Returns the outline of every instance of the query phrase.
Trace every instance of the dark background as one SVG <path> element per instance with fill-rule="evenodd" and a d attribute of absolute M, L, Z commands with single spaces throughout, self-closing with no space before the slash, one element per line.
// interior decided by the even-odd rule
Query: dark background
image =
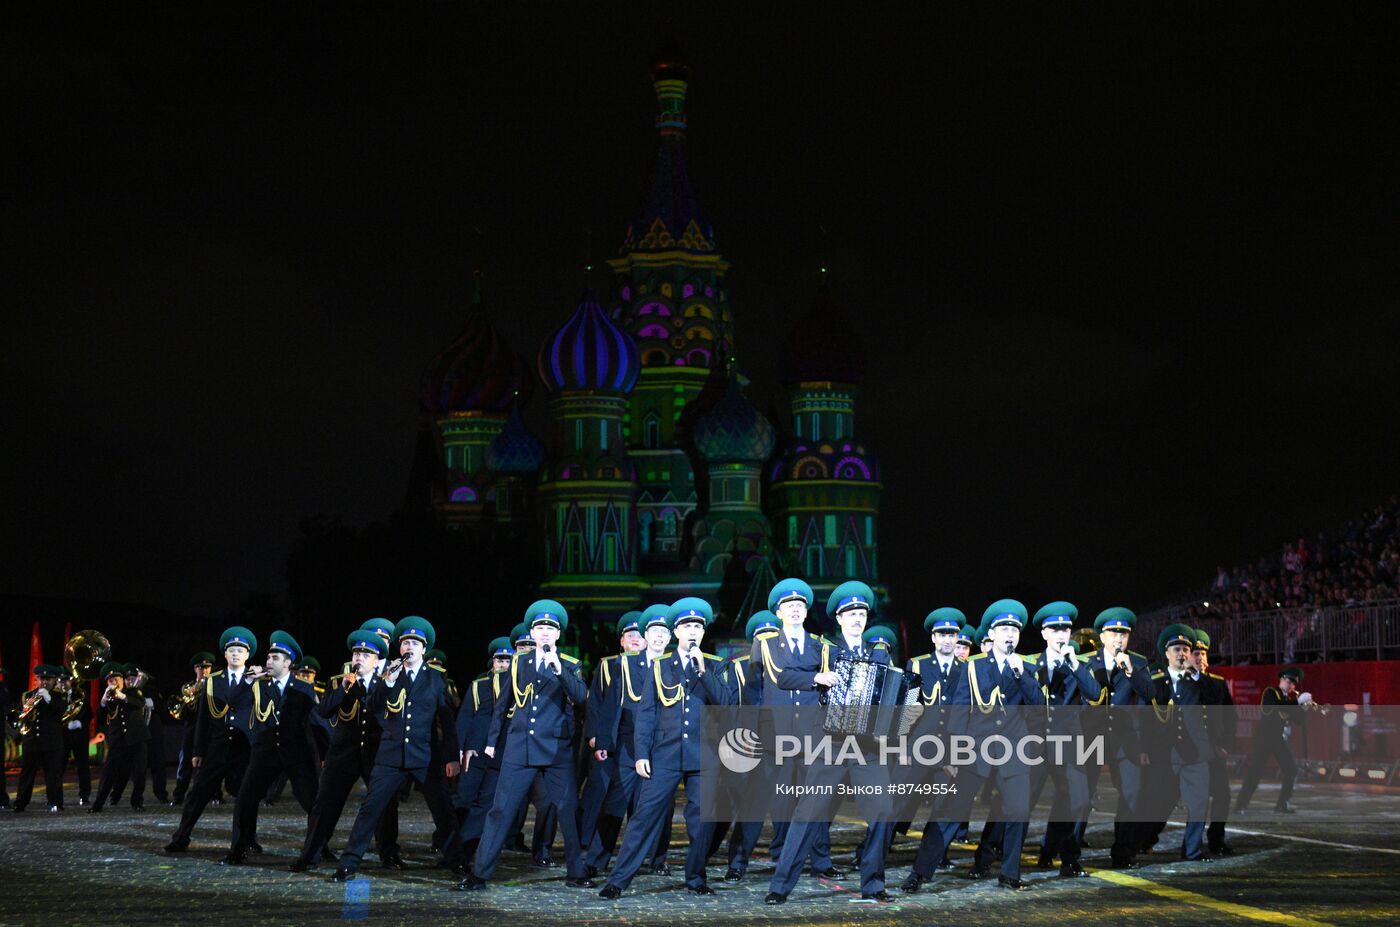
<path fill-rule="evenodd" d="M 151 604 L 180 616 L 182 633 L 211 637 L 233 616 L 281 620 L 288 562 L 303 518 L 317 514 L 354 528 L 389 519 L 402 502 L 414 448 L 419 371 L 459 330 L 476 264 L 498 327 L 526 358 L 572 309 L 591 263 L 614 255 L 639 194 L 655 133 L 648 63 L 670 33 L 693 65 L 689 109 L 692 176 L 728 260 L 741 360 L 760 408 L 782 408 L 777 347 L 810 301 L 822 264 L 868 358 L 856 430 L 882 457 L 886 489 L 880 532 L 882 575 L 904 620 L 950 602 L 973 614 L 1001 593 L 1070 598 L 1091 614 L 1111 603 L 1143 606 L 1380 503 L 1397 488 L 1397 297 L 1395 7 L 1284 20 L 1270 5 L 1187 18 L 1172 8 L 1078 11 L 1025 6 L 991 22 L 950 10 L 916 22 L 853 6 L 833 14 L 768 12 L 759 4 L 674 11 L 612 4 L 568 13 L 539 5 L 513 17 L 459 4 L 426 13 L 171 10 L 54 21 L 9 13 L 0 40 L 8 70 L 9 206 L 4 354 L 3 593 Z M 12 599 L 3 644 L 11 670 L 21 667 L 31 613 Z M 428 613 L 401 597 L 343 617 L 345 631 L 382 606 Z M 491 636 L 517 618 L 487 615 Z M 342 627 L 309 631 L 338 642 Z M 530 417 L 543 437 L 539 396 Z"/>

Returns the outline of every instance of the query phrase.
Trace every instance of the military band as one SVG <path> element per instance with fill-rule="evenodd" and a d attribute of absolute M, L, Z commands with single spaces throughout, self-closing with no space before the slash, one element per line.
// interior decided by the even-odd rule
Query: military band
<path fill-rule="evenodd" d="M 106 760 L 89 811 L 100 812 L 130 784 L 132 807 L 141 810 L 147 768 L 150 745 L 153 711 L 178 724 L 180 746 L 174 797 L 183 812 L 165 852 L 183 854 L 206 807 L 227 789 L 236 796 L 226 865 L 258 852 L 257 815 L 272 782 L 284 777 L 308 819 L 291 872 L 335 861 L 334 882 L 356 877 L 372 841 L 384 866 L 401 870 L 398 806 L 416 783 L 434 820 L 433 847 L 462 890 L 482 890 L 495 876 L 503 850 L 524 848 L 520 830 L 529 803 L 536 804 L 535 863 L 547 866 L 555 832 L 563 838 L 566 887 L 601 888 L 602 899 L 621 899 L 639 875 L 665 874 L 678 790 L 684 789 L 685 862 L 681 887 L 700 897 L 715 895 L 707 870 L 716 855 L 728 884 L 745 879 L 766 819 L 707 821 L 701 801 L 703 709 L 764 707 L 762 737 L 811 734 L 811 717 L 838 684 L 837 665 L 868 664 L 910 681 L 913 736 L 993 738 L 1103 736 L 1117 800 L 1109 865 L 1132 869 L 1156 841 L 1178 803 L 1186 810 L 1180 859 L 1197 862 L 1234 852 L 1225 837 L 1231 802 L 1229 767 L 1236 734 L 1230 687 L 1210 666 L 1210 635 L 1185 625 L 1169 625 L 1155 643 L 1160 670 L 1129 648 L 1136 616 L 1124 607 L 1105 608 L 1092 623 L 1098 649 L 1081 654 L 1076 605 L 1054 600 L 1031 615 L 1022 602 L 1004 598 L 987 607 L 976 629 L 957 608 L 939 607 L 923 621 L 927 651 L 899 663 L 897 633 L 880 623 L 877 595 L 863 582 L 841 583 L 825 605 L 837 628 L 829 637 L 808 630 L 814 591 L 799 578 L 782 579 L 743 628 L 747 646 L 725 659 L 701 647 L 715 616 L 711 603 L 693 596 L 627 613 L 616 623 L 617 652 L 602 657 L 587 681 L 581 662 L 557 646 L 570 621 L 564 605 L 544 598 L 527 607 L 524 622 L 488 645 L 482 671 L 458 692 L 431 623 L 422 618 L 370 619 L 348 635 L 343 670 L 320 683 L 320 667 L 287 631 L 272 631 L 262 665 L 251 665 L 260 641 L 248 627 L 229 627 L 219 639 L 222 667 L 208 651 L 189 659 L 191 675 L 158 711 L 154 687 L 137 666 L 108 661 L 100 667 L 101 697 L 87 706 L 84 682 L 47 663 L 32 668 L 37 684 L 17 699 L 22 761 L 13 810 L 24 812 L 42 773 L 50 811 L 61 811 L 64 763 L 87 756 L 88 711 L 106 738 Z M 999 856 L 998 886 L 1024 891 L 1021 854 L 1040 796 L 1051 795 L 1038 864 L 1066 878 L 1083 877 L 1082 842 L 1099 776 L 1099 764 L 976 761 L 931 771 L 944 792 L 894 805 L 888 787 L 899 772 L 872 758 L 881 743 L 862 733 L 854 739 L 868 762 L 786 764 L 788 794 L 854 793 L 866 830 L 855 854 L 862 900 L 890 902 L 885 864 L 896 834 L 925 819 L 910 869 L 895 883 L 910 894 L 950 869 L 949 848 L 964 837 L 976 797 L 992 803 L 969 875 L 986 877 Z M 766 810 L 772 822 L 767 904 L 784 904 L 804 875 L 841 881 L 829 851 L 834 800 L 776 798 Z M 1275 810 L 1290 813 L 1296 768 L 1289 741 L 1313 698 L 1299 690 L 1303 671 L 1287 666 L 1262 697 L 1262 714 L 1233 813 L 1242 814 L 1271 761 L 1283 779 Z M 364 787 L 342 853 L 329 846 L 353 794 Z M 734 808 L 742 804 L 743 779 L 722 773 L 717 787 Z M 1040 638 L 1027 657 L 1017 651 L 1032 632 Z M 78 763 L 80 802 L 88 799 L 82 762 Z"/>

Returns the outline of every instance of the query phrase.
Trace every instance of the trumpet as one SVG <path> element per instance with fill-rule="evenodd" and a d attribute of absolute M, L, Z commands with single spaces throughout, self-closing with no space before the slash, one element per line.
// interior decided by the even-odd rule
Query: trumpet
<path fill-rule="evenodd" d="M 167 711 L 174 720 L 181 721 L 186 720 L 186 712 L 193 710 L 198 701 L 200 680 L 193 680 L 183 685 L 179 693 L 171 695 L 167 702 Z"/>

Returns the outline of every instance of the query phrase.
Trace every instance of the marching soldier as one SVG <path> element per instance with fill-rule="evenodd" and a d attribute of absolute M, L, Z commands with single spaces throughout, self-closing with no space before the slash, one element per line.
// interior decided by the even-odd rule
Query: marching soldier
<path fill-rule="evenodd" d="M 1148 757 L 1139 737 L 1138 720 L 1133 706 L 1147 706 L 1152 698 L 1152 684 L 1146 658 L 1128 650 L 1129 637 L 1137 616 L 1124 607 L 1110 607 L 1095 618 L 1095 630 L 1099 634 L 1100 648 L 1089 660 L 1090 672 L 1102 688 L 1097 705 L 1108 705 L 1105 713 L 1090 712 L 1085 719 L 1086 735 L 1102 733 L 1106 736 L 1108 766 L 1118 797 L 1114 826 L 1114 838 L 1110 854 L 1113 868 L 1135 869 L 1139 830 L 1134 822 L 1143 820 L 1143 771 Z"/>
<path fill-rule="evenodd" d="M 1290 666 L 1280 669 L 1277 686 L 1266 688 L 1261 698 L 1261 719 L 1256 729 L 1235 811 L 1242 816 L 1246 811 L 1269 759 L 1273 758 L 1278 765 L 1281 781 L 1281 789 L 1274 808 L 1275 813 L 1294 814 L 1290 801 L 1295 786 L 1297 767 L 1287 739 L 1292 731 L 1301 727 L 1303 706 L 1313 701 L 1309 693 L 1299 693 L 1298 688 L 1305 674 L 1302 669 Z"/>
<path fill-rule="evenodd" d="M 20 719 L 22 755 L 21 768 L 13 808 L 14 813 L 23 812 L 31 799 L 35 778 L 41 768 L 44 773 L 47 802 L 51 813 L 62 811 L 63 801 L 62 783 L 63 745 L 62 717 L 68 702 L 58 693 L 57 682 L 64 674 L 61 668 L 48 664 L 38 664 L 32 669 L 39 685 L 23 694 L 21 701 Z"/>
<path fill-rule="evenodd" d="M 913 737 L 931 736 L 946 737 L 953 696 L 967 671 L 965 660 L 957 657 L 958 648 L 970 652 L 973 631 L 966 623 L 965 614 L 952 606 L 934 609 L 924 620 L 924 629 L 930 633 L 933 646 L 932 652 L 914 658 L 907 663 L 906 670 L 920 678 L 920 703 L 925 707 L 912 733 Z M 941 833 L 934 824 L 936 819 L 932 813 L 924 828 L 911 874 L 901 886 L 902 892 L 915 893 L 946 860 Z M 935 801 L 932 810 L 935 814 L 941 801 Z"/>
<path fill-rule="evenodd" d="M 612 680 L 619 670 L 619 660 L 625 655 L 642 651 L 647 646 L 642 631 L 640 611 L 629 611 L 619 618 L 616 626 L 619 642 L 619 653 L 605 655 L 599 662 L 590 683 L 588 705 L 582 735 L 589 752 L 587 780 L 582 793 L 580 811 L 580 844 L 586 848 L 591 847 L 605 803 L 619 774 L 617 755 L 599 748 L 596 727 L 609 693 L 613 691 Z"/>
<path fill-rule="evenodd" d="M 367 705 L 379 717 L 382 735 L 365 796 L 357 812 L 351 834 L 331 881 L 344 882 L 354 877 L 379 823 L 407 780 L 425 784 L 429 778 L 428 767 L 434 756 L 445 758 L 445 774 L 449 779 L 460 772 L 456 727 L 443 675 L 426 667 L 422 657 L 435 643 L 435 631 L 429 621 L 417 616 L 404 617 L 395 627 L 401 658 L 389 664 L 383 673 L 382 684 L 374 686 Z M 424 792 L 436 826 L 453 819 L 450 806 L 440 807 L 432 790 Z"/>
<path fill-rule="evenodd" d="M 651 672 L 643 677 L 643 690 L 636 714 L 634 741 L 636 774 L 641 777 L 636 804 L 618 859 L 598 897 L 618 899 L 653 852 L 665 823 L 672 818 L 676 789 L 683 784 L 686 792 L 685 818 L 689 845 L 685 868 L 685 886 L 690 893 L 703 896 L 716 893 L 707 883 L 705 867 L 714 824 L 703 822 L 699 798 L 701 765 L 702 705 L 724 705 L 727 700 L 722 675 L 722 659 L 699 649 L 706 628 L 714 619 L 710 605 L 702 599 L 687 596 L 672 604 L 667 615 L 678 641 L 676 651 L 651 662 Z"/>
<path fill-rule="evenodd" d="M 193 680 L 185 684 L 171 709 L 171 717 L 181 725 L 181 742 L 177 765 L 176 781 L 172 803 L 179 806 L 183 803 L 194 773 L 192 765 L 196 721 L 200 704 L 200 697 L 206 680 L 213 668 L 214 657 L 212 653 L 203 651 L 191 656 L 190 665 L 194 675 Z"/>
<path fill-rule="evenodd" d="M 777 640 L 780 656 L 764 653 L 766 673 L 772 673 L 778 690 L 806 698 L 836 684 L 839 678 L 832 668 L 836 659 L 854 659 L 890 665 L 888 651 L 867 648 L 863 637 L 868 616 L 875 606 L 874 592 L 865 583 L 849 581 L 834 588 L 826 608 L 836 619 L 841 631 L 834 646 L 822 640 L 822 647 L 806 647 L 804 641 L 788 637 L 799 610 L 804 611 L 801 597 L 778 603 L 777 611 L 785 625 Z M 807 768 L 803 784 L 816 788 L 816 792 L 847 782 L 862 791 L 859 807 L 868 824 L 864 850 L 860 855 L 861 897 L 883 903 L 892 900 L 885 890 L 884 863 L 892 828 L 888 771 L 878 762 L 862 762 L 849 765 L 818 764 Z M 805 860 L 813 853 L 818 838 L 829 832 L 831 801 L 799 802 L 765 897 L 765 905 L 783 904 L 798 882 Z M 793 714 L 793 733 L 810 733 L 817 714 L 809 708 L 806 718 Z M 861 746 L 868 751 L 875 745 L 861 737 Z"/>
<path fill-rule="evenodd" d="M 512 660 L 509 679 L 497 702 L 482 753 L 492 757 L 502 745 L 500 781 L 470 870 L 457 887 L 462 890 L 482 890 L 495 871 L 503 845 L 538 776 L 543 776 L 551 804 L 555 806 L 564 840 L 569 887 L 593 888 L 597 884 L 587 878 L 577 830 L 577 784 L 573 758 L 574 706 L 587 702 L 587 688 L 575 657 L 560 654 L 555 645 L 567 626 L 568 614 L 560 603 L 548 599 L 534 602 L 525 614 L 536 649 L 528 658 L 518 654 Z M 503 735 L 509 725 L 509 738 Z"/>
<path fill-rule="evenodd" d="M 462 870 L 473 854 L 482 832 L 497 786 L 500 770 L 499 756 L 485 756 L 483 752 L 496 702 L 509 678 L 504 676 L 516 651 L 510 637 L 500 637 L 491 641 L 488 649 L 489 667 L 486 672 L 472 680 L 457 715 L 457 731 L 463 750 L 463 771 L 459 779 L 459 795 L 466 814 L 454 838 L 444 849 L 444 856 Z"/>
<path fill-rule="evenodd" d="M 761 635 L 755 640 L 751 656 L 753 671 L 761 674 L 761 704 L 775 710 L 763 712 L 765 739 L 771 743 L 776 735 L 800 735 L 807 732 L 796 722 L 799 708 L 820 705 L 820 694 L 814 686 L 804 689 L 787 689 L 779 683 L 779 671 L 788 665 L 802 673 L 829 672 L 832 657 L 830 641 L 805 631 L 805 622 L 814 597 L 811 587 L 801 579 L 789 578 L 780 581 L 769 591 L 768 608 L 779 617 L 782 627 L 776 636 Z M 781 859 L 790 828 L 794 801 L 785 797 L 772 806 L 774 834 L 769 846 L 769 853 L 775 864 Z M 813 876 L 835 880 L 842 880 L 846 874 L 834 866 L 829 855 L 829 824 L 823 826 L 812 846 L 810 863 Z M 778 768 L 779 775 L 787 777 L 779 786 L 796 786 L 797 764 L 785 764 Z"/>
<path fill-rule="evenodd" d="M 1046 648 L 1031 661 L 1030 670 L 1044 689 L 1047 703 L 1046 735 L 1078 738 L 1082 735 L 1085 706 L 1101 698 L 1102 687 L 1089 670 L 1088 661 L 1080 659 L 1070 640 L 1078 610 L 1071 602 L 1057 601 L 1042 607 L 1032 619 L 1040 628 Z M 1048 863 L 1057 855 L 1061 861 L 1059 876 L 1065 879 L 1089 875 L 1079 864 L 1081 848 L 1077 823 L 1086 819 L 1090 809 L 1087 772 L 1082 766 L 1070 762 L 1052 763 L 1047 758 L 1033 773 L 1031 808 L 1048 780 L 1053 780 L 1056 792 L 1041 854 L 1041 863 Z"/>
<path fill-rule="evenodd" d="M 740 653 L 731 658 L 728 679 L 730 690 L 727 698 L 730 704 L 741 707 L 762 705 L 762 666 L 752 663 L 752 653 Z M 731 832 L 728 850 L 729 857 L 724 882 L 739 883 L 745 874 L 753 851 L 762 831 L 763 820 L 737 822 Z M 764 609 L 751 616 L 746 625 L 745 636 L 752 646 L 761 638 L 768 638 L 777 634 L 783 625 L 773 612 Z M 741 781 L 730 779 L 725 781 L 733 796 L 731 802 L 738 804 L 737 795 L 743 786 Z"/>
<path fill-rule="evenodd" d="M 63 693 L 68 703 L 64 716 L 64 775 L 67 768 L 67 761 L 71 756 L 77 773 L 78 802 L 81 807 L 87 805 L 90 799 L 92 781 L 89 752 L 89 730 L 93 715 L 92 707 L 82 692 L 74 689 L 72 680 L 67 676 L 59 680 L 58 687 Z M 73 710 L 75 703 L 80 706 L 77 712 Z"/>
<path fill-rule="evenodd" d="M 669 606 L 659 603 L 647 607 L 638 618 L 644 648 L 636 652 L 620 655 L 615 664 L 616 671 L 609 669 L 607 683 L 598 700 L 589 702 L 589 716 L 593 719 L 594 754 L 615 763 L 616 777 L 608 784 L 593 837 L 587 849 L 586 868 L 589 879 L 607 868 L 616 847 L 623 820 L 635 807 L 641 780 L 637 773 L 634 734 L 637 711 L 641 708 L 645 678 L 651 673 L 652 664 L 661 658 L 672 639 Z M 671 823 L 668 817 L 657 841 L 650 863 L 652 874 L 670 874 L 665 860 L 671 834 Z"/>
<path fill-rule="evenodd" d="M 1189 861 L 1208 861 L 1212 858 L 1204 852 L 1203 841 L 1209 802 L 1209 764 L 1213 751 L 1203 705 L 1200 677 L 1193 663 L 1194 630 L 1183 624 L 1172 624 L 1163 630 L 1158 640 L 1158 652 L 1166 661 L 1166 670 L 1153 675 L 1152 714 L 1144 717 L 1143 746 L 1151 757 L 1148 795 L 1144 804 L 1147 810 L 1142 824 L 1143 836 L 1138 843 L 1145 845 L 1153 827 L 1152 821 L 1166 821 L 1179 796 L 1185 808 L 1187 820 L 1181 851 L 1182 859 Z"/>
<path fill-rule="evenodd" d="M 225 629 L 219 640 L 226 664 L 225 671 L 207 676 L 199 705 L 191 765 L 195 772 L 184 806 L 179 826 L 164 850 L 168 855 L 187 851 L 192 831 L 210 800 L 217 796 L 226 780 L 237 793 L 249 761 L 248 733 L 253 702 L 252 683 L 257 674 L 246 666 L 247 660 L 257 649 L 257 639 L 248 628 L 237 626 Z M 248 849 L 259 853 L 261 848 L 250 834 Z"/>
<path fill-rule="evenodd" d="M 378 716 L 369 708 L 370 697 L 376 686 L 383 685 L 374 671 L 388 653 L 382 638 L 372 631 L 358 630 L 348 636 L 346 644 L 351 651 L 350 670 L 331 679 L 329 690 L 316 706 L 316 715 L 326 719 L 331 731 L 331 739 L 316 789 L 316 798 L 308 818 L 306 835 L 300 855 L 289 867 L 289 871 L 300 872 L 312 868 L 323 858 L 335 859 L 327 847 L 352 789 L 357 782 L 369 783 L 382 734 Z M 382 857 L 397 853 L 397 803 L 393 803 L 385 809 L 375 837 Z"/>
<path fill-rule="evenodd" d="M 253 702 L 249 725 L 250 760 L 236 798 L 230 851 L 220 862 L 224 865 L 241 865 L 244 861 L 256 828 L 259 807 L 272 781 L 282 774 L 286 775 L 296 799 L 309 817 L 315 800 L 317 779 L 316 758 L 310 730 L 310 718 L 317 706 L 313 686 L 293 676 L 292 668 L 301 658 L 301 647 L 291 635 L 283 631 L 272 631 L 265 663 L 267 672 L 252 683 Z"/>
<path fill-rule="evenodd" d="M 103 713 L 108 749 L 106 762 L 97 793 L 88 811 L 94 813 L 101 812 L 116 783 L 131 783 L 131 808 L 138 811 L 143 810 L 143 797 L 147 767 L 147 754 L 150 735 L 145 717 L 146 710 L 145 697 L 138 687 L 127 684 L 127 666 L 110 661 L 102 667 L 101 672 L 107 686 L 99 701 L 99 708 Z"/>
<path fill-rule="evenodd" d="M 1202 629 L 1195 629 L 1192 658 L 1201 682 L 1202 701 L 1210 715 L 1212 737 L 1212 755 L 1209 763 L 1210 781 L 1210 810 L 1206 836 L 1208 853 L 1213 856 L 1232 855 L 1233 849 L 1224 839 L 1226 823 L 1231 804 L 1228 756 L 1235 742 L 1237 722 L 1233 699 L 1228 683 L 1223 677 L 1209 672 L 1210 635 Z"/>
<path fill-rule="evenodd" d="M 950 735 L 970 735 L 980 742 L 995 734 L 1017 743 L 1029 734 L 1024 711 L 1006 711 L 1029 705 L 1045 705 L 1044 695 L 1016 649 L 1028 612 L 1017 600 L 1005 599 L 993 603 L 984 613 L 983 622 L 993 643 L 992 652 L 970 660 L 953 698 L 954 709 L 948 725 Z M 940 823 L 944 854 L 953 840 L 960 812 L 968 811 L 983 781 L 996 780 L 1001 810 L 996 819 L 1004 823 L 1002 866 L 997 885 L 1016 891 L 1027 887 L 1020 877 L 1021 852 L 1030 809 L 1030 769 L 1014 752 L 1007 762 L 993 769 L 982 755 L 972 766 L 953 771 L 956 776 L 957 800 L 949 803 L 954 820 Z M 978 879 L 988 870 L 980 850 L 971 875 Z"/>

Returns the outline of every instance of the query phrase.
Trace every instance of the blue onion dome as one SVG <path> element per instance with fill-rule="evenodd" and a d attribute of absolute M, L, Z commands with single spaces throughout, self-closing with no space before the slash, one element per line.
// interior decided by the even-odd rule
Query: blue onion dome
<path fill-rule="evenodd" d="M 507 412 L 517 400 L 524 402 L 533 386 L 526 362 L 512 349 L 490 321 L 482 305 L 479 274 L 464 328 L 452 343 L 429 362 L 422 377 L 419 402 L 425 411 L 438 415 L 470 411 Z"/>
<path fill-rule="evenodd" d="M 501 432 L 494 438 L 485 451 L 485 463 L 487 468 L 493 472 L 505 474 L 536 474 L 545 461 L 545 449 L 525 425 L 517 405 Z"/>
<path fill-rule="evenodd" d="M 769 467 L 769 480 L 774 483 L 793 480 L 840 480 L 871 483 L 882 481 L 878 459 L 865 448 L 862 442 L 847 439 L 821 442 L 800 442 L 787 448 Z"/>
<path fill-rule="evenodd" d="M 811 307 L 799 322 L 784 344 L 782 355 L 784 383 L 790 385 L 805 382 L 829 382 L 845 384 L 859 384 L 864 373 L 864 356 L 857 333 L 838 309 L 827 284 L 823 282 L 819 287 Z"/>
<path fill-rule="evenodd" d="M 744 394 L 737 377 L 731 376 L 728 381 L 725 394 L 694 426 L 693 436 L 697 448 L 709 461 L 760 462 L 769 458 L 774 446 L 774 429 L 767 419 L 754 407 Z"/>
<path fill-rule="evenodd" d="M 591 290 L 586 290 L 577 308 L 564 325 L 546 339 L 539 352 L 538 361 L 539 376 L 551 394 L 569 391 L 594 390 L 629 393 L 637 381 L 641 367 L 638 348 L 631 336 L 609 318 Z"/>

